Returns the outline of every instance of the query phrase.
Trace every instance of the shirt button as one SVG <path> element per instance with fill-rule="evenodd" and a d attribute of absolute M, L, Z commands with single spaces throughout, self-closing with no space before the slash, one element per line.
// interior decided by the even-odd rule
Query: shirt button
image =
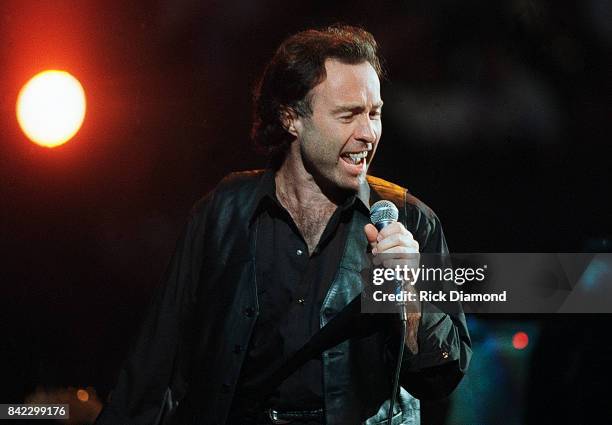
<path fill-rule="evenodd" d="M 305 299 L 301 298 L 297 300 L 298 303 L 302 305 L 305 303 Z"/>
<path fill-rule="evenodd" d="M 255 313 L 255 309 L 252 307 L 248 307 L 243 310 L 245 316 L 248 317 L 253 317 Z"/>
<path fill-rule="evenodd" d="M 444 359 L 448 359 L 449 355 L 449 353 L 445 351 L 443 353 L 442 351 L 442 356 Z"/>
<path fill-rule="evenodd" d="M 301 249 L 297 249 L 296 254 L 299 256 L 303 255 L 303 251 Z"/>

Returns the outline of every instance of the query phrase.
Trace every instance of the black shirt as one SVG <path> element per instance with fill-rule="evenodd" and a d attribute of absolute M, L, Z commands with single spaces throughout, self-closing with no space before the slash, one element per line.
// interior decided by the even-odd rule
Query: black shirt
<path fill-rule="evenodd" d="M 356 195 L 348 196 L 344 203 L 336 209 L 329 221 L 314 251 L 309 255 L 307 244 L 290 215 L 276 198 L 274 173 L 267 173 L 259 199 L 256 217 L 258 229 L 256 259 L 256 268 L 258 287 L 259 313 L 241 371 L 234 400 L 235 409 L 251 394 L 257 393 L 260 384 L 308 341 L 320 328 L 320 310 L 341 258 L 347 238 L 348 226 L 353 214 L 363 213 L 368 214 L 368 209 Z M 279 410 L 310 410 L 324 407 L 321 358 L 306 363 L 283 382 L 267 403 L 269 407 Z"/>

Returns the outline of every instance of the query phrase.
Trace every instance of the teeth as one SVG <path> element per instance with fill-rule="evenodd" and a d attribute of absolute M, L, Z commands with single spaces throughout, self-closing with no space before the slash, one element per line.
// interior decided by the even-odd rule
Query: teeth
<path fill-rule="evenodd" d="M 363 151 L 363 152 L 355 154 L 351 153 L 348 154 L 351 159 L 355 162 L 357 162 L 362 159 L 367 157 L 367 151 Z"/>

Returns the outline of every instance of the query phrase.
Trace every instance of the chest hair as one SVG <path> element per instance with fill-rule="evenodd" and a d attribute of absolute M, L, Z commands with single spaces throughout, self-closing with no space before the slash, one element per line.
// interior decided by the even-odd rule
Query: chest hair
<path fill-rule="evenodd" d="M 294 198 L 288 195 L 277 187 L 277 197 L 283 207 L 287 210 L 308 246 L 309 255 L 311 255 L 318 244 L 327 224 L 337 207 L 335 204 L 327 200 L 315 200 L 302 205 Z"/>
<path fill-rule="evenodd" d="M 322 208 L 304 208 L 297 211 L 288 210 L 308 246 L 310 256 L 318 244 L 323 233 L 336 207 L 332 207 Z"/>

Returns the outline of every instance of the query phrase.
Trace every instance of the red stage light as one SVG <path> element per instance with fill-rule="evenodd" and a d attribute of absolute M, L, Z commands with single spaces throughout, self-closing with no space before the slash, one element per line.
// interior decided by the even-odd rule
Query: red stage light
<path fill-rule="evenodd" d="M 527 333 L 520 331 L 522 332 L 519 332 L 515 333 L 512 339 L 512 344 L 515 349 L 521 350 L 527 347 L 529 340 Z"/>
<path fill-rule="evenodd" d="M 78 389 L 76 393 L 77 395 L 77 399 L 81 401 L 82 402 L 87 402 L 89 399 L 89 394 L 86 390 L 82 389 Z"/>

